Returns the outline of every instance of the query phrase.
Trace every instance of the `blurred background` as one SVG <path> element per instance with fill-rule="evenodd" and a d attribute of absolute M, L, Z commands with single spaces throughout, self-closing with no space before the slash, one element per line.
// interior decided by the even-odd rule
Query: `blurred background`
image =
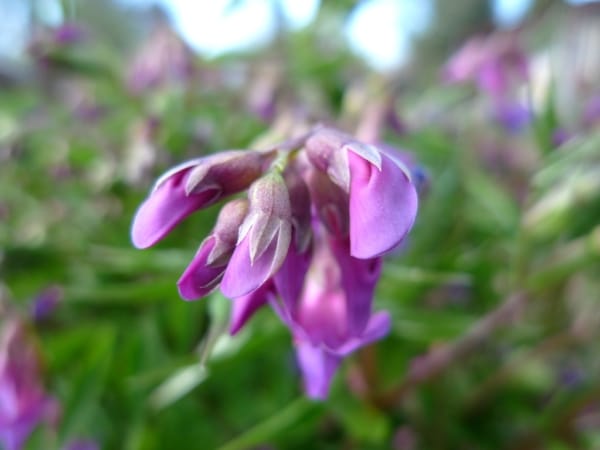
<path fill-rule="evenodd" d="M 0 448 L 27 449 L 499 449 L 600 449 L 600 226 L 600 2 L 545 0 L 346 0 L 342 1 L 296 0 L 0 0 L 2 27 L 0 35 Z M 227 149 L 261 148 L 286 139 L 293 123 L 328 123 L 352 133 L 371 133 L 384 142 L 410 152 L 418 166 L 421 206 L 417 222 L 402 250 L 387 258 L 375 301 L 376 309 L 389 309 L 394 321 L 389 337 L 346 360 L 325 403 L 305 400 L 289 333 L 270 310 L 261 311 L 235 339 L 227 336 L 228 301 L 217 293 L 197 302 L 184 302 L 177 296 L 176 281 L 215 221 L 218 206 L 194 215 L 154 249 L 134 250 L 128 237 L 131 218 L 159 174 L 187 159 Z"/>

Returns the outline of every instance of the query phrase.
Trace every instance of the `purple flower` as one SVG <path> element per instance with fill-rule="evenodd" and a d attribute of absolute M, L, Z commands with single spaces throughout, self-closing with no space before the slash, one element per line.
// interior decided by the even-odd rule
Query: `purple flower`
<path fill-rule="evenodd" d="M 74 23 L 65 23 L 53 30 L 53 38 L 56 43 L 60 45 L 70 45 L 79 43 L 85 39 L 87 35 L 86 31 L 82 25 Z"/>
<path fill-rule="evenodd" d="M 194 212 L 213 204 L 222 198 L 243 190 L 262 174 L 263 166 L 270 158 L 270 154 L 251 151 L 237 151 L 233 150 L 189 161 L 168 171 L 159 179 L 150 195 L 137 211 L 132 227 L 131 234 L 134 245 L 139 248 L 145 248 L 153 245 L 164 237 L 180 222 Z"/>
<path fill-rule="evenodd" d="M 37 322 L 42 321 L 51 316 L 62 300 L 64 295 L 63 290 L 60 286 L 49 286 L 40 292 L 35 298 L 31 310 L 32 319 Z"/>
<path fill-rule="evenodd" d="M 219 215 L 212 233 L 204 240 L 194 258 L 177 283 L 181 297 L 187 300 L 193 300 L 203 297 L 209 293 L 219 284 L 236 245 L 238 237 L 238 231 L 247 214 L 249 202 L 245 199 L 235 199 L 224 205 Z"/>
<path fill-rule="evenodd" d="M 304 265 L 298 262 L 285 266 L 275 277 L 275 283 L 282 298 L 282 303 L 271 301 L 272 305 L 292 332 L 294 339 L 298 361 L 304 377 L 306 393 L 311 397 L 321 399 L 327 396 L 331 380 L 343 357 L 361 347 L 381 338 L 389 331 L 390 323 L 389 315 L 384 312 L 370 314 L 374 289 L 379 278 L 381 267 L 381 258 L 359 259 L 350 256 L 349 242 L 321 235 L 317 239 L 313 256 L 307 271 Z M 295 295 L 284 295 L 287 279 L 292 278 L 298 273 L 303 274 L 303 269 L 306 274 L 305 281 L 300 292 Z"/>
<path fill-rule="evenodd" d="M 308 396 L 321 399 L 326 397 L 333 376 L 343 358 L 357 349 L 383 337 L 390 329 L 390 316 L 385 312 L 372 313 L 373 294 L 381 271 L 382 255 L 400 244 L 414 223 L 418 205 L 417 193 L 409 167 L 415 165 L 392 147 L 365 144 L 334 129 L 318 128 L 302 138 L 267 153 L 253 152 L 228 152 L 189 162 L 170 171 L 159 180 L 153 192 L 139 209 L 132 228 L 133 243 L 140 248 L 153 245 L 189 214 L 227 195 L 249 188 L 247 199 L 240 198 L 225 204 L 210 235 L 203 241 L 194 258 L 178 282 L 180 295 L 187 300 L 201 298 L 220 286 L 221 292 L 232 301 L 230 332 L 236 334 L 259 308 L 269 304 L 291 331 Z"/>
<path fill-rule="evenodd" d="M 600 122 L 600 95 L 594 96 L 586 103 L 583 114 L 583 122 L 586 127 L 592 127 Z"/>
<path fill-rule="evenodd" d="M 160 24 L 153 32 L 133 59 L 126 75 L 126 85 L 133 93 L 137 94 L 163 86 L 182 84 L 191 79 L 195 71 L 193 53 L 174 31 L 165 24 Z"/>
<path fill-rule="evenodd" d="M 24 324 L 17 319 L 9 319 L 5 325 L 0 338 L 0 440 L 5 450 L 19 450 L 37 425 L 42 421 L 54 422 L 58 414 L 58 405 L 56 401 L 45 393 L 40 377 L 40 367 L 38 354 L 26 331 Z"/>
<path fill-rule="evenodd" d="M 373 258 L 391 250 L 401 242 L 413 225 L 418 207 L 418 199 L 416 190 L 410 178 L 409 172 L 399 157 L 373 145 L 363 144 L 335 130 L 329 129 L 320 129 L 306 141 L 306 151 L 314 168 L 327 174 L 331 181 L 347 194 L 349 213 L 348 217 L 351 255 L 358 258 Z M 343 224 L 345 204 L 328 206 L 330 210 L 337 208 L 335 214 L 341 216 L 342 225 L 339 230 L 345 230 Z M 316 199 L 317 205 L 322 200 Z"/>
<path fill-rule="evenodd" d="M 224 295 L 231 298 L 239 297 L 250 293 L 270 279 L 280 268 L 288 252 L 291 239 L 292 227 L 291 205 L 288 191 L 282 176 L 274 172 L 257 180 L 249 189 L 249 212 L 239 230 L 238 244 L 233 253 L 224 274 L 221 289 Z"/>
<path fill-rule="evenodd" d="M 496 104 L 494 114 L 494 119 L 506 130 L 512 133 L 517 133 L 524 129 L 532 121 L 532 113 L 530 109 L 517 102 L 502 101 Z"/>
<path fill-rule="evenodd" d="M 508 95 L 516 84 L 528 80 L 528 63 L 526 55 L 520 46 L 516 35 L 499 33 L 484 37 L 478 36 L 467 41 L 447 62 L 442 73 L 443 79 L 448 83 L 462 83 L 470 81 L 476 83 L 480 90 L 499 100 Z"/>

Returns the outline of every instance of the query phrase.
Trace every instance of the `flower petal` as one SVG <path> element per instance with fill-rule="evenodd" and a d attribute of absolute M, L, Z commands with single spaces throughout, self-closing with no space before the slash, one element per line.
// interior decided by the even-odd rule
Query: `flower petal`
<path fill-rule="evenodd" d="M 330 239 L 329 242 L 334 256 L 340 268 L 341 276 L 341 284 L 346 298 L 347 330 L 348 336 L 360 336 L 364 331 L 370 316 L 375 287 L 380 276 L 382 263 L 381 258 L 365 259 L 359 259 L 350 255 L 349 246 L 347 240 Z"/>
<path fill-rule="evenodd" d="M 271 282 L 267 282 L 251 293 L 233 300 L 233 303 L 230 320 L 230 326 L 229 331 L 231 335 L 235 335 L 255 313 L 258 309 L 267 303 L 270 298 L 274 296 L 273 284 Z"/>
<path fill-rule="evenodd" d="M 412 226 L 416 216 L 418 201 L 416 190 L 404 170 L 394 163 L 391 158 L 382 153 L 382 166 L 380 170 L 353 152 L 349 152 L 351 176 L 350 199 L 350 234 L 351 254 L 357 258 L 363 259 L 376 257 L 390 250 L 400 243 Z"/>
<path fill-rule="evenodd" d="M 307 271 L 310 264 L 312 251 L 310 248 L 303 252 L 298 252 L 296 238 L 292 240 L 287 256 L 279 271 L 274 276 L 274 281 L 278 292 L 288 313 L 295 311 L 298 300 L 303 288 Z"/>
<path fill-rule="evenodd" d="M 209 236 L 201 245 L 192 261 L 181 276 L 177 283 L 180 296 L 186 300 L 194 300 L 199 299 L 207 295 L 215 288 L 219 281 L 221 276 L 225 270 L 225 265 L 216 268 L 208 266 L 207 260 L 215 245 L 217 239 L 213 236 Z"/>
<path fill-rule="evenodd" d="M 185 170 L 175 174 L 170 178 L 161 183 L 142 204 L 137 212 L 132 225 L 131 236 L 134 245 L 138 248 L 146 248 L 152 246 L 166 235 L 181 221 L 194 212 L 214 202 L 219 197 L 220 188 L 211 189 L 196 195 L 187 196 L 182 182 L 187 172 Z"/>
<path fill-rule="evenodd" d="M 340 357 L 327 351 L 321 346 L 313 346 L 307 341 L 298 341 L 296 344 L 296 354 L 299 365 L 303 375 L 305 389 L 308 396 L 314 399 L 323 400 L 327 398 L 330 389 L 331 381 L 341 361 Z"/>
<path fill-rule="evenodd" d="M 350 338 L 341 346 L 335 349 L 336 355 L 345 356 L 364 346 L 380 339 L 387 335 L 391 327 L 391 318 L 389 314 L 383 310 L 372 315 L 363 333 L 360 337 Z"/>
<path fill-rule="evenodd" d="M 243 296 L 255 290 L 268 280 L 273 274 L 279 270 L 284 261 L 289 248 L 291 237 L 291 223 L 286 225 L 282 225 L 282 229 L 272 241 L 264 252 L 252 262 L 250 256 L 249 236 L 246 236 L 238 245 L 234 251 L 223 277 L 221 285 L 221 290 L 224 295 L 230 298 L 235 298 Z"/>

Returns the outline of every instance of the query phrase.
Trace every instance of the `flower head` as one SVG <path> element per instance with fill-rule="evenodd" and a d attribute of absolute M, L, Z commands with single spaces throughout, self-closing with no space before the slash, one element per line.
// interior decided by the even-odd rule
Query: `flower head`
<path fill-rule="evenodd" d="M 228 152 L 189 162 L 170 171 L 159 180 L 154 191 L 138 211 L 131 231 L 135 246 L 144 247 L 154 244 L 189 214 L 225 196 L 248 188 L 247 198 L 239 198 L 225 204 L 210 235 L 203 241 L 196 255 L 178 282 L 179 292 L 184 299 L 199 299 L 218 287 L 225 296 L 232 299 L 230 334 L 236 334 L 259 308 L 269 305 L 291 331 L 307 394 L 311 397 L 321 399 L 327 396 L 332 378 L 342 359 L 355 350 L 384 336 L 390 328 L 390 316 L 385 312 L 372 313 L 373 294 L 381 271 L 382 255 L 400 244 L 414 223 L 418 206 L 417 191 L 406 158 L 391 147 L 366 144 L 332 128 L 317 128 L 305 136 L 267 152 Z"/>

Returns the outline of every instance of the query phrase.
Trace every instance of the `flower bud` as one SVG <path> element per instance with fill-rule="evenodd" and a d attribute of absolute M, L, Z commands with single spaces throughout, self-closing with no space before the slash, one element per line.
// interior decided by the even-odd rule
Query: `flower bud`
<path fill-rule="evenodd" d="M 234 250 L 237 241 L 238 231 L 248 211 L 248 201 L 244 199 L 237 199 L 226 203 L 221 210 L 212 233 L 202 242 L 194 258 L 180 278 L 177 284 L 181 297 L 187 300 L 193 300 L 201 298 L 208 294 L 219 284 L 228 262 Z"/>
<path fill-rule="evenodd" d="M 252 184 L 249 190 L 249 213 L 240 228 L 238 243 L 225 272 L 221 288 L 224 295 L 233 298 L 248 294 L 260 286 L 280 268 L 287 254 L 291 240 L 292 222 L 292 215 L 289 194 L 282 176 L 277 173 L 269 173 Z"/>
<path fill-rule="evenodd" d="M 170 170 L 160 177 L 150 195 L 137 211 L 132 227 L 131 235 L 134 245 L 139 248 L 145 248 L 155 244 L 167 234 L 181 221 L 194 212 L 213 204 L 224 197 L 238 192 L 246 188 L 262 174 L 263 168 L 272 157 L 273 152 L 267 153 L 252 151 L 233 150 L 189 161 Z"/>
<path fill-rule="evenodd" d="M 291 168 L 284 173 L 285 183 L 289 193 L 291 208 L 291 218 L 296 247 L 299 252 L 304 252 L 310 244 L 312 234 L 311 225 L 311 200 L 309 190 L 305 182 L 295 169 Z"/>

